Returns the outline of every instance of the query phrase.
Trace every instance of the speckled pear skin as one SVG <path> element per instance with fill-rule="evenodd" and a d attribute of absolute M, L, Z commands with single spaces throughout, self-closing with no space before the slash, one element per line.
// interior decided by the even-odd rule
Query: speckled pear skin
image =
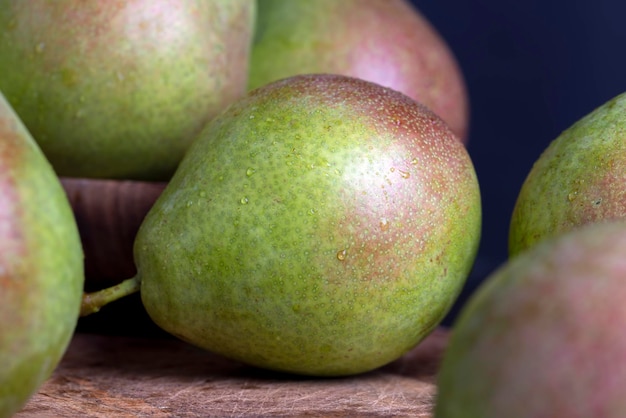
<path fill-rule="evenodd" d="M 69 203 L 57 177 L 43 154 L 2 95 L 0 93 L 0 417 L 10 417 L 20 409 L 50 375 L 64 353 L 77 323 L 84 281 L 82 250 L 79 235 Z"/>
<path fill-rule="evenodd" d="M 438 325 L 455 300 L 473 263 L 479 239 L 481 216 L 479 189 L 472 162 L 463 146 L 438 116 L 402 94 L 362 80 L 335 75 L 305 75 L 279 81 L 256 90 L 212 121 L 195 141 L 174 176 L 145 219 L 136 238 L 135 251 L 143 304 L 153 320 L 163 329 L 195 345 L 259 367 L 307 375 L 348 375 L 368 371 L 395 359 L 414 346 Z"/>
<path fill-rule="evenodd" d="M 623 389 L 626 385 L 626 334 L 620 332 L 626 324 L 625 285 L 626 224 L 621 219 L 606 222 L 589 224 L 542 241 L 510 260 L 487 279 L 464 306 L 457 318 L 438 373 L 438 396 L 434 417 L 439 418 L 536 418 L 554 417 L 583 418 L 593 417 L 618 418 L 626 416 L 626 400 Z"/>
<path fill-rule="evenodd" d="M 626 214 L 626 92 L 608 101 L 580 119 L 550 143 L 534 164 L 522 186 L 512 214 L 509 235 L 509 254 L 515 255 L 533 246 L 540 241 L 588 223 L 625 218 Z"/>
<path fill-rule="evenodd" d="M 28 2 L 5 0 L 0 2 L 0 58 L 2 70 L 0 87 L 59 174 L 68 177 L 114 178 L 148 180 L 168 180 L 191 141 L 208 121 L 246 91 L 249 49 L 252 41 L 256 4 L 254 0 L 216 0 L 212 1 L 176 0 L 115 0 L 100 2 L 65 0 L 49 2 Z"/>
<path fill-rule="evenodd" d="M 468 140 L 469 118 L 469 102 L 464 78 L 452 51 L 433 25 L 408 0 L 258 0 L 258 17 L 251 54 L 249 87 L 255 88 L 288 76 L 311 73 L 332 73 L 356 77 L 395 89 L 424 104 L 441 117 L 465 144 Z"/>

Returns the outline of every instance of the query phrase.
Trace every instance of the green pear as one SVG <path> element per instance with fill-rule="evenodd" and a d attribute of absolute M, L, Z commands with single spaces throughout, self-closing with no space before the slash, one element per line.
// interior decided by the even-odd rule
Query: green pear
<path fill-rule="evenodd" d="M 423 15 L 407 0 L 259 0 L 257 25 L 250 63 L 249 87 L 255 88 L 285 77 L 309 73 L 335 73 L 361 78 L 399 91 L 424 104 L 441 117 L 462 140 L 466 143 L 469 120 L 469 107 L 465 83 L 455 57 L 443 38 Z"/>
<path fill-rule="evenodd" d="M 0 0 L 0 87 L 60 176 L 168 180 L 191 141 L 208 121 L 232 101 L 245 94 L 248 68 L 248 56 L 252 41 L 256 4 L 254 0 L 175 1 L 171 0 L 43 1 Z"/>
<path fill-rule="evenodd" d="M 580 119 L 550 143 L 534 164 L 520 190 L 512 215 L 509 234 L 509 253 L 515 255 L 546 238 L 560 234 L 584 224 L 626 217 L 626 144 L 624 136 L 626 129 L 626 92 L 602 105 Z"/>
<path fill-rule="evenodd" d="M 624 281 L 626 274 L 626 224 L 622 219 L 589 224 L 543 241 L 509 261 L 486 280 L 463 308 L 455 323 L 438 375 L 438 391 L 435 418 L 621 418 L 626 416 L 626 336 L 621 330 L 626 324 L 626 287 Z"/>
<path fill-rule="evenodd" d="M 212 121 L 194 142 L 171 180 L 147 214 L 137 234 L 134 249 L 138 275 L 112 289 L 85 296 L 84 314 L 98 309 L 109 295 L 140 290 L 143 304 L 153 321 L 166 331 L 197 346 L 258 367 L 308 375 L 347 375 L 368 371 L 396 359 L 417 344 L 438 325 L 456 299 L 474 261 L 480 235 L 481 213 L 479 189 L 473 165 L 465 148 L 437 115 L 399 92 L 363 80 L 337 75 L 301 75 L 271 83 L 250 93 Z"/>
<path fill-rule="evenodd" d="M 84 281 L 82 250 L 78 231 L 71 208 L 59 180 L 40 149 L 1 93 L 0 96 L 0 418 L 9 417 L 18 411 L 50 375 L 62 357 L 73 333 L 78 320 Z"/>

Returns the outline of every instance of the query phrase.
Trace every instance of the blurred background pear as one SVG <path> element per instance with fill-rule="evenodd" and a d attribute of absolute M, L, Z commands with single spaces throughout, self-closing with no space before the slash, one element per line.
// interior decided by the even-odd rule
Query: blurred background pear
<path fill-rule="evenodd" d="M 166 180 L 173 172 L 190 142 L 208 120 L 245 92 L 248 68 L 248 58 L 254 23 L 256 4 L 254 0 L 187 0 L 33 1 L 0 0 L 0 87 L 60 176 Z"/>
<path fill-rule="evenodd" d="M 453 327 L 438 375 L 438 392 L 435 418 L 589 418 L 620 418 L 626 416 L 626 400 L 623 389 L 626 384 L 626 335 L 621 332 L 622 325 L 626 325 L 625 286 L 626 224 L 622 219 L 585 225 L 544 240 L 508 261 L 488 277 L 462 309 Z"/>
<path fill-rule="evenodd" d="M 0 93 L 0 418 L 10 417 L 19 410 L 50 375 L 64 354 L 77 323 L 84 281 L 82 251 L 78 232 L 69 203 L 58 179 L 39 148 L 4 97 Z"/>
<path fill-rule="evenodd" d="M 258 0 L 258 18 L 251 58 L 249 88 L 255 88 L 284 77 L 308 73 L 334 73 L 365 79 L 399 91 L 427 106 L 444 120 L 461 140 L 467 141 L 469 118 L 469 108 L 466 88 L 462 74 L 453 54 L 443 38 L 424 16 L 407 0 Z"/>
<path fill-rule="evenodd" d="M 512 214 L 509 237 L 509 250 L 511 255 L 515 255 L 535 245 L 544 239 L 561 234 L 584 224 L 626 218 L 626 143 L 624 133 L 626 129 L 626 93 L 622 93 L 598 107 L 581 118 L 550 143 L 535 162 L 521 188 Z"/>

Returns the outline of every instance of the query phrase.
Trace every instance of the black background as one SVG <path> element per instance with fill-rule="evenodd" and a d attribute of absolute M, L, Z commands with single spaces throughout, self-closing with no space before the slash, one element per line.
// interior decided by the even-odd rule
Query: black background
<path fill-rule="evenodd" d="M 468 148 L 477 172 L 483 201 L 483 229 L 478 258 L 464 292 L 449 318 L 454 317 L 467 298 L 490 272 L 506 260 L 509 220 L 520 188 L 533 163 L 549 143 L 578 119 L 626 89 L 626 58 L 624 51 L 626 44 L 626 2 L 606 0 L 587 1 L 575 0 L 562 1 L 556 0 L 411 0 L 439 32 L 454 53 L 464 75 L 470 98 L 471 121 Z"/>

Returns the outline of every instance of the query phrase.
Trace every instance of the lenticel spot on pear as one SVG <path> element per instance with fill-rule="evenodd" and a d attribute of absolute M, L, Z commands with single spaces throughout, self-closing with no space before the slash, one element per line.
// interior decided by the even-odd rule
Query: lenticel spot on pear
<path fill-rule="evenodd" d="M 166 331 L 191 344 L 258 367 L 306 375 L 335 376 L 365 372 L 391 362 L 415 346 L 439 324 L 459 294 L 475 258 L 481 227 L 480 195 L 474 168 L 465 147 L 436 114 L 399 92 L 354 77 L 327 75 L 298 75 L 257 88 L 209 123 L 194 141 L 168 185 L 141 224 L 134 246 L 137 275 L 116 287 L 84 295 L 83 314 L 92 313 L 110 301 L 137 290 L 150 317 Z"/>

